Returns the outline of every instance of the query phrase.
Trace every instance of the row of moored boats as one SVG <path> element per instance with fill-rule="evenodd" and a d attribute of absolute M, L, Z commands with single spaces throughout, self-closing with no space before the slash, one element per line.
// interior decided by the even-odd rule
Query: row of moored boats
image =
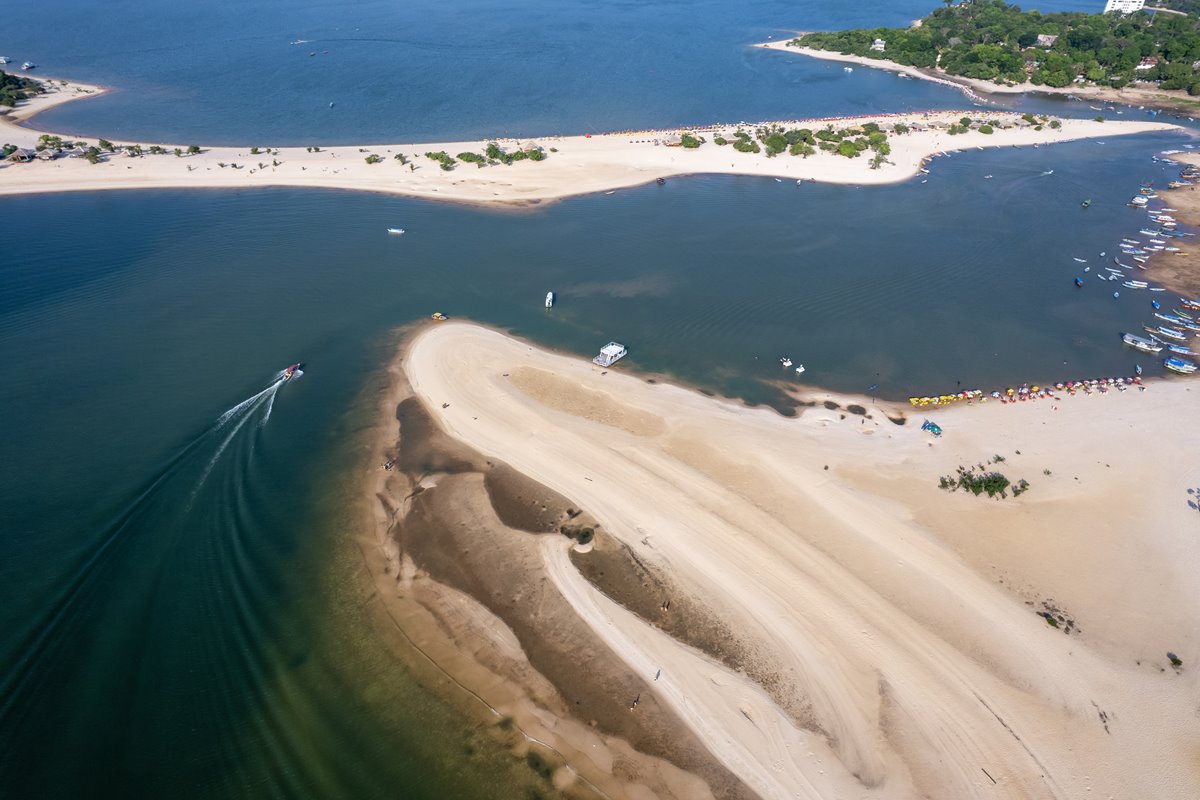
<path fill-rule="evenodd" d="M 1187 358 L 1194 358 L 1197 353 L 1189 344 L 1192 337 L 1200 337 L 1200 299 L 1180 298 L 1178 309 L 1165 308 L 1159 300 L 1151 300 L 1154 320 L 1142 327 L 1147 336 L 1128 333 L 1121 335 L 1124 343 L 1142 352 L 1158 355 L 1166 352 L 1163 367 L 1178 374 L 1191 374 L 1197 371 L 1198 365 Z M 1145 240 L 1126 238 L 1120 244 L 1121 253 L 1135 263 L 1131 266 L 1114 257 L 1114 262 L 1124 270 L 1143 269 L 1150 256 L 1156 253 L 1186 255 L 1176 242 L 1195 234 L 1178 231 L 1178 221 L 1170 214 L 1174 209 L 1169 207 L 1151 208 L 1149 202 L 1159 196 L 1149 181 L 1139 189 L 1139 194 L 1130 200 L 1130 206 L 1147 210 L 1149 223 L 1138 232 Z M 1151 288 L 1147 281 L 1135 280 L 1127 273 L 1105 266 L 1106 276 L 1097 275 L 1104 280 L 1123 279 L 1122 286 L 1135 290 L 1147 289 L 1152 292 L 1164 292 L 1162 288 Z M 1200 176 L 1200 168 L 1188 166 L 1181 173 L 1179 179 L 1168 184 L 1169 188 L 1175 189 L 1193 185 Z"/>

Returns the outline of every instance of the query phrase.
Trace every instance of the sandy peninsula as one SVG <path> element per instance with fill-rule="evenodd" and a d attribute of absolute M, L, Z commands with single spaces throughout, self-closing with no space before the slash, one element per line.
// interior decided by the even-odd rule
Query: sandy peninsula
<path fill-rule="evenodd" d="M 939 69 L 921 68 L 904 65 L 885 59 L 877 59 L 825 50 L 791 45 L 791 38 L 760 43 L 755 46 L 824 60 L 840 62 L 889 71 L 915 78 L 957 87 L 974 99 L 984 100 L 980 95 L 1036 93 L 1078 98 L 1101 103 L 1116 104 L 1169 110 L 1187 114 L 1194 114 L 1200 111 L 1200 102 L 1183 91 L 1162 90 L 1156 87 L 1132 85 L 1120 89 L 1090 85 L 1061 87 L 1038 85 L 1028 81 L 1020 84 L 1004 84 L 949 74 Z"/>
<path fill-rule="evenodd" d="M 1194 458 L 1200 434 L 1188 421 L 1200 410 L 1200 396 L 1188 380 L 1154 382 L 1148 389 L 1019 404 L 959 406 L 934 412 L 946 434 L 934 440 L 906 407 L 817 393 L 793 419 L 549 352 L 482 327 L 451 322 L 431 326 L 409 343 L 398 377 L 411 386 L 426 426 L 400 438 L 443 436 L 450 450 L 392 456 L 418 464 L 423 487 L 385 501 L 387 530 L 463 475 L 464 463 L 501 466 L 568 503 L 563 519 L 586 519 L 596 538 L 582 548 L 550 527 L 500 540 L 465 522 L 447 525 L 450 559 L 429 555 L 431 527 L 391 543 L 394 570 L 410 577 L 439 567 L 459 591 L 459 605 L 492 608 L 489 637 L 519 640 L 507 648 L 521 669 L 557 674 L 543 692 L 575 719 L 616 706 L 610 722 L 594 717 L 588 736 L 615 726 L 662 725 L 666 740 L 629 730 L 605 735 L 647 742 L 661 765 L 621 784 L 599 738 L 576 749 L 576 764 L 619 796 L 758 796 L 764 798 L 1192 798 L 1200 777 L 1195 699 L 1200 683 L 1200 545 Z M 983 462 L 1032 487 L 1018 498 L 991 499 L 938 489 L 938 477 Z M 537 639 L 541 625 L 588 638 L 587 657 L 564 670 L 544 653 L 558 638 Z M 517 518 L 556 510 L 525 485 L 516 512 L 495 500 L 471 519 L 508 515 L 510 527 L 538 528 Z M 625 553 L 636 578 L 622 585 L 613 553 Z M 476 578 L 462 577 L 476 549 L 485 550 Z M 653 605 L 637 599 L 646 585 L 658 586 Z M 403 422 L 418 406 L 402 406 L 388 417 Z M 549 715 L 525 715 L 553 734 Z M 539 599 L 535 611 L 513 613 L 532 596 Z M 503 583 L 489 588 L 490 573 L 503 573 Z M 693 748 L 676 753 L 664 741 Z"/>
<path fill-rule="evenodd" d="M 872 120 L 890 129 L 901 122 L 915 130 L 890 138 L 891 153 L 879 169 L 872 169 L 869 157 L 850 158 L 820 151 L 809 157 L 740 152 L 715 144 L 715 137 L 771 123 L 704 124 L 690 129 L 622 132 L 594 135 L 450 142 L 273 148 L 269 142 L 243 147 L 200 147 L 199 154 L 174 156 L 176 146 L 185 151 L 190 144 L 112 141 L 114 145 L 164 146 L 163 155 L 107 154 L 95 165 L 80 157 L 0 165 L 0 195 L 64 191 L 157 188 L 267 187 L 278 186 L 360 190 L 477 204 L 527 204 L 642 185 L 663 178 L 701 173 L 769 176 L 792 180 L 867 185 L 893 183 L 911 178 L 933 154 L 979 147 L 1021 146 L 1166 130 L 1173 126 L 1154 122 L 1106 122 L 1064 119 L 1060 128 L 1034 129 L 1012 114 L 988 112 L 987 117 L 1012 125 L 989 134 L 973 131 L 953 137 L 945 130 L 963 116 L 979 116 L 978 110 L 777 122 L 787 128 L 850 128 Z M 44 108 L 98 93 L 102 89 L 66 81 L 52 81 L 52 92 L 32 99 L 0 120 L 0 142 L 32 149 L 46 132 L 32 127 L 29 121 Z M 429 152 L 482 153 L 492 140 L 506 150 L 541 148 L 546 160 L 477 166 L 461 161 L 449 172 L 424 155 Z M 706 139 L 696 150 L 668 145 L 687 131 Z M 366 163 L 369 156 L 378 156 L 378 163 Z"/>

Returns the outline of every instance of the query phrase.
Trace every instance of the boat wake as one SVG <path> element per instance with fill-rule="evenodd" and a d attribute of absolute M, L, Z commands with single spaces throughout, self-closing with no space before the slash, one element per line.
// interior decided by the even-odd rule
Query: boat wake
<path fill-rule="evenodd" d="M 256 428 L 262 428 L 269 421 L 275 398 L 280 388 L 288 381 L 298 377 L 303 373 L 298 369 L 291 369 L 278 372 L 269 386 L 232 407 L 219 416 L 208 433 L 223 435 L 222 439 L 206 465 L 193 489 L 187 506 L 188 510 L 221 457 L 238 434 L 248 423 L 257 420 Z"/>
<path fill-rule="evenodd" d="M 82 521 L 80 534 L 91 541 L 76 564 L 62 579 L 60 586 L 40 614 L 32 615 L 25 632 L 11 637 L 15 649 L 0 655 L 7 667 L 0 675 L 0 729 L 37 708 L 46 689 L 38 678 L 49 669 L 48 662 L 60 664 L 70 659 L 63 643 L 89 638 L 85 631 L 98 623 L 99 608 L 121 603 L 115 597 L 128 597 L 144 579 L 154 583 L 159 569 L 174 558 L 178 547 L 196 544 L 197 529 L 207 537 L 238 536 L 238 532 L 224 525 L 213 527 L 208 521 L 214 510 L 241 503 L 253 481 L 253 454 L 259 433 L 270 418 L 279 388 L 299 375 L 299 369 L 277 373 L 269 385 L 224 411 L 207 427 L 177 449 L 123 504 L 88 532 L 89 522 Z M 201 494 L 219 468 L 222 479 Z M 122 625 L 121 617 L 107 620 L 109 625 Z M 203 497 L 203 509 L 192 510 Z M 212 540 L 210 546 L 224 546 Z"/>

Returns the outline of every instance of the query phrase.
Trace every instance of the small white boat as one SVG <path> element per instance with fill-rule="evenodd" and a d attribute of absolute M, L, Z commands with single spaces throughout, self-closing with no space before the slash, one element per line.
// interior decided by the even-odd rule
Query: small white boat
<path fill-rule="evenodd" d="M 785 368 L 791 367 L 793 363 L 791 359 L 785 356 L 780 358 L 781 365 Z"/>
<path fill-rule="evenodd" d="M 9 57 L 4 56 L 0 56 L 0 65 L 4 65 L 8 64 L 10 60 Z"/>
<path fill-rule="evenodd" d="M 1074 260 L 1080 263 L 1087 263 L 1087 260 L 1076 257 L 1075 256 L 1073 260 Z"/>
<path fill-rule="evenodd" d="M 1044 176 L 1048 176 L 1054 174 L 1054 169 L 1049 169 L 1051 170 L 1043 171 L 1041 174 Z"/>
<path fill-rule="evenodd" d="M 24 70 L 28 70 L 36 68 L 36 64 L 30 61 L 27 61 L 23 63 L 21 68 Z"/>
<path fill-rule="evenodd" d="M 801 364 L 795 368 L 795 371 L 797 375 L 803 374 L 806 371 L 804 365 Z"/>
<path fill-rule="evenodd" d="M 386 231 L 390 234 L 402 234 L 406 233 L 405 229 L 400 228 L 396 227 L 389 227 Z"/>
<path fill-rule="evenodd" d="M 551 309 L 555 302 L 555 292 L 549 290 L 545 297 L 545 309 Z"/>
<path fill-rule="evenodd" d="M 848 66 L 847 66 L 842 69 L 846 72 L 849 73 L 853 72 L 853 68 Z"/>

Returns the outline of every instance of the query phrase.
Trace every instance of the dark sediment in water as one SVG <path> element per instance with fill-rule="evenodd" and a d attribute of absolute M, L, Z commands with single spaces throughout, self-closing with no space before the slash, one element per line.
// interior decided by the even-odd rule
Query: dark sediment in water
<path fill-rule="evenodd" d="M 530 686 L 530 698 L 555 716 L 576 718 L 595 730 L 622 740 L 644 758 L 616 758 L 612 774 L 624 783 L 643 783 L 664 797 L 687 797 L 680 781 L 663 779 L 662 760 L 701 779 L 717 798 L 751 798 L 757 796 L 713 757 L 674 712 L 657 700 L 649 676 L 637 676 L 588 627 L 558 591 L 542 567 L 542 537 L 596 528 L 596 523 L 569 500 L 507 466 L 473 452 L 439 430 L 418 400 L 408 397 L 395 408 L 401 438 L 391 454 L 408 487 L 406 497 L 378 498 L 394 521 L 390 529 L 402 559 L 407 558 L 433 581 L 469 596 L 502 621 L 515 636 L 529 664 L 543 681 L 531 679 L 527 669 L 507 660 L 509 676 Z M 531 750 L 531 768 L 549 778 L 556 768 L 545 755 Z M 714 647 L 724 631 L 715 626 L 701 637 Z M 453 629 L 445 608 L 434 613 Z M 630 711 L 631 699 L 641 697 L 635 714 Z"/>

